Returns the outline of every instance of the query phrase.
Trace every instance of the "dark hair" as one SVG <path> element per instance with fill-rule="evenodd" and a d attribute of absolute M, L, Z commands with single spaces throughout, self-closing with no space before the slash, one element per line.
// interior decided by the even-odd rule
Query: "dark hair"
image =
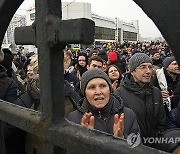
<path fill-rule="evenodd" d="M 114 67 L 118 70 L 119 74 L 119 78 L 122 78 L 122 73 L 118 66 L 117 66 L 113 64 L 112 64 L 108 66 L 106 70 L 106 73 L 109 77 L 109 73 L 108 72 L 111 67 Z"/>
<path fill-rule="evenodd" d="M 89 57 L 91 58 L 93 54 L 93 53 L 97 53 L 98 55 L 98 51 L 96 50 L 91 50 L 89 53 Z"/>
<path fill-rule="evenodd" d="M 4 59 L 0 64 L 6 68 L 7 72 L 6 72 L 8 75 L 8 77 L 12 77 L 12 67 L 11 69 L 12 66 L 13 56 L 10 50 L 6 48 L 3 48 L 2 50 L 4 53 Z"/>
<path fill-rule="evenodd" d="M 92 61 L 97 61 L 102 63 L 103 66 L 103 59 L 101 57 L 97 56 L 95 56 L 91 57 L 88 61 L 88 63 L 89 67 Z"/>
<path fill-rule="evenodd" d="M 79 71 L 80 72 L 80 76 L 82 76 L 83 73 L 87 71 L 88 57 L 85 53 L 80 52 L 77 57 L 77 68 L 76 72 Z M 86 65 L 83 67 L 79 65 L 79 61 L 78 60 L 80 56 L 84 56 L 85 58 Z"/>
<path fill-rule="evenodd" d="M 78 66 L 79 64 L 78 60 L 80 56 L 84 56 L 85 58 L 86 66 L 88 63 L 88 56 L 84 53 L 80 52 L 79 54 L 78 52 L 77 61 Z"/>

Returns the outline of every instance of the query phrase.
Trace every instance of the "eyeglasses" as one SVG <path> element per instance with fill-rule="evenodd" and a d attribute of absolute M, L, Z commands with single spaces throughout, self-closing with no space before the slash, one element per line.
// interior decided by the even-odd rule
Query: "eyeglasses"
<path fill-rule="evenodd" d="M 151 72 L 153 69 L 153 65 L 148 65 L 150 66 L 144 65 L 142 65 L 138 67 L 135 69 L 139 69 L 143 71 L 147 71 L 149 69 Z"/>

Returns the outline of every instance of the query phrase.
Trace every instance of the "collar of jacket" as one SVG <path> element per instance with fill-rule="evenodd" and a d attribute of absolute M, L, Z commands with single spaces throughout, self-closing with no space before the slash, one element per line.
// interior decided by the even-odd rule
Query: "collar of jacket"
<path fill-rule="evenodd" d="M 106 118 L 113 114 L 113 115 L 117 113 L 121 114 L 123 111 L 123 106 L 124 108 L 122 100 L 117 96 L 113 94 L 111 94 L 110 99 L 108 103 L 104 108 L 100 109 L 96 109 L 92 107 L 89 103 L 86 98 L 82 99 L 78 105 L 77 109 L 84 114 L 86 112 L 90 112 L 95 116 L 99 117 L 100 118 Z"/>
<path fill-rule="evenodd" d="M 177 82 L 179 79 L 179 75 L 177 73 L 176 80 L 173 81 L 173 79 L 169 73 L 168 74 L 167 70 L 164 69 L 164 73 L 167 81 L 170 83 Z"/>
<path fill-rule="evenodd" d="M 152 94 L 153 86 L 151 83 L 151 82 L 146 84 L 142 87 L 139 86 L 134 80 L 131 74 L 129 73 L 127 73 L 123 78 L 121 81 L 120 85 L 123 86 L 130 91 L 132 91 L 137 94 L 150 94 L 148 95 Z"/>

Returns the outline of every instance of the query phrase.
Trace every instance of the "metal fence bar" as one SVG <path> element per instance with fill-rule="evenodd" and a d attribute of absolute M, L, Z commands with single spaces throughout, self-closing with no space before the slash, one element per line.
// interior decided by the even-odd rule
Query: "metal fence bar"
<path fill-rule="evenodd" d="M 59 124 L 55 125 L 46 121 L 41 120 L 41 113 L 33 110 L 17 106 L 10 103 L 5 103 L 4 101 L 0 101 L 0 116 L 2 120 L 20 128 L 32 134 L 36 134 L 38 137 L 42 138 L 45 146 L 38 147 L 40 151 L 47 151 L 50 153 L 50 151 L 58 149 L 56 146 L 60 147 L 67 149 L 76 153 L 90 153 L 105 154 L 112 153 L 110 154 L 117 153 L 123 153 L 127 154 L 132 153 L 145 153 L 150 154 L 148 153 L 157 154 L 162 152 L 145 146 L 139 146 L 133 149 L 129 148 L 129 147 L 126 141 L 118 138 L 114 138 L 112 135 L 108 134 L 95 130 L 86 129 L 79 125 L 73 124 L 68 122 L 63 117 Z M 51 146 L 53 143 L 55 146 Z M 46 146 L 49 144 L 50 146 Z"/>
<path fill-rule="evenodd" d="M 39 1 L 41 0 L 36 0 L 35 6 L 36 8 L 36 44 L 38 48 L 39 62 L 40 81 L 41 95 L 42 114 L 43 118 L 56 123 L 64 116 L 64 81 L 63 58 L 63 47 L 59 45 L 55 45 L 57 44 L 56 39 L 56 35 L 57 35 L 55 31 L 51 32 L 54 37 L 54 42 L 50 45 L 48 39 L 49 41 L 48 31 L 49 33 L 51 23 L 51 19 L 48 18 L 47 15 L 53 15 L 54 18 L 60 19 L 62 18 L 61 9 L 61 1 L 59 0 L 47 0 Z"/>
<path fill-rule="evenodd" d="M 35 44 L 37 45 L 39 53 L 39 60 L 40 78 L 42 113 L 20 107 L 0 101 L 0 119 L 35 135 L 42 139 L 43 145 L 38 147 L 38 153 L 53 154 L 68 152 L 64 149 L 67 149 L 76 153 L 95 153 L 99 154 L 118 153 L 163 153 L 160 151 L 143 146 L 142 145 L 132 149 L 127 145 L 126 141 L 117 139 L 110 135 L 98 131 L 86 129 L 78 125 L 73 125 L 67 122 L 65 118 L 63 118 L 64 114 L 64 98 L 63 55 L 62 51 L 69 38 L 63 40 L 63 35 L 58 29 L 51 29 L 56 25 L 61 24 L 62 15 L 61 10 L 61 0 L 36 0 L 36 24 L 35 31 L 36 37 Z M 173 1 L 169 0 L 162 0 L 158 1 L 154 0 L 150 1 L 138 0 L 134 0 L 137 4 L 141 6 L 146 13 L 152 18 L 161 30 L 166 38 L 170 46 L 175 52 L 176 57 L 180 56 L 179 35 L 180 31 L 179 29 L 180 25 L 180 21 L 179 21 L 172 25 L 171 21 L 175 21 L 178 17 L 180 10 L 180 2 L 177 0 Z M 14 13 L 23 1 L 24 0 L 18 0 L 14 1 L 8 0 L 0 0 L 0 18 L 3 24 L 0 24 L 0 41 L 2 44 L 2 40 L 9 23 Z M 155 9 L 151 13 L 150 9 L 154 6 L 161 6 L 159 10 Z M 161 20 L 166 16 L 168 16 L 166 21 Z M 78 41 L 83 42 L 81 35 Z M 165 10 L 169 10 L 172 14 L 170 14 Z M 58 24 L 54 24 L 54 21 L 58 21 Z M 170 25 L 174 27 L 166 29 Z M 60 39 L 64 41 L 64 43 L 60 43 Z M 177 59 L 180 65 L 180 58 Z M 162 5 L 153 5 L 158 3 Z M 76 41 L 76 38 L 71 40 Z M 155 15 L 158 14 L 159 18 Z M 172 8 L 168 7 L 172 5 Z M 69 32 L 67 36 L 70 36 Z"/>

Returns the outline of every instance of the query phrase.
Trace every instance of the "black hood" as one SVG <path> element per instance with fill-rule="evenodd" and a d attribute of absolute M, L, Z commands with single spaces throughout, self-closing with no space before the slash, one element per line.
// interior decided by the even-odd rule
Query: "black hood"
<path fill-rule="evenodd" d="M 132 91 L 137 94 L 146 93 L 146 94 L 150 94 L 152 93 L 153 85 L 150 83 L 145 84 L 143 87 L 139 86 L 134 80 L 131 74 L 130 73 L 126 73 L 122 80 L 121 79 L 120 86 L 121 86 L 125 87 L 127 90 Z"/>

